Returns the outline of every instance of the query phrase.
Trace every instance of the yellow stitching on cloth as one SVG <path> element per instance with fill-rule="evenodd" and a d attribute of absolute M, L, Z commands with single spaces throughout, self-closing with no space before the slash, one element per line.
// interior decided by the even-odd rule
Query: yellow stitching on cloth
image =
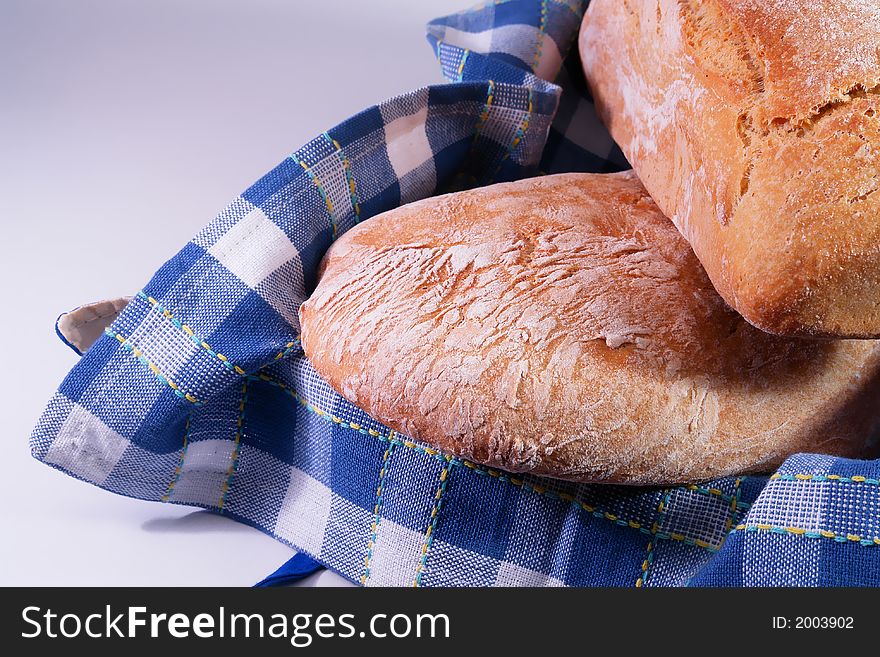
<path fill-rule="evenodd" d="M 740 487 L 743 479 L 738 477 L 735 481 L 734 488 L 734 492 L 731 498 L 730 509 L 730 513 L 725 526 L 725 534 L 729 533 L 733 525 L 735 518 L 739 501 L 740 491 Z"/>
<path fill-rule="evenodd" d="M 635 583 L 636 588 L 640 588 L 646 585 L 648 574 L 654 558 L 655 538 L 660 529 L 660 520 L 662 515 L 666 512 L 671 494 L 673 489 L 669 488 L 663 491 L 658 504 L 656 517 L 651 528 L 651 538 L 647 545 L 645 558 L 642 563 L 641 572 Z"/>
<path fill-rule="evenodd" d="M 348 186 L 351 203 L 355 214 L 355 223 L 360 223 L 360 206 L 357 193 L 356 184 L 350 166 L 350 161 L 347 155 L 338 141 L 330 136 L 326 131 L 322 135 L 328 143 L 333 145 L 341 161 Z"/>
<path fill-rule="evenodd" d="M 233 449 L 222 490 L 221 497 L 218 506 L 218 510 L 222 512 L 225 505 L 231 482 L 237 467 L 240 454 L 240 446 L 246 406 L 248 395 L 248 380 L 245 381 L 242 387 L 241 396 L 239 404 L 239 411 L 236 424 L 236 431 L 233 443 Z"/>
<path fill-rule="evenodd" d="M 819 483 L 827 481 L 847 483 L 866 483 L 870 485 L 880 485 L 880 480 L 874 478 L 861 475 L 850 475 L 850 476 L 835 474 L 808 474 L 802 473 L 788 474 L 774 473 L 770 478 L 771 481 L 782 480 L 789 480 L 806 481 Z"/>
<path fill-rule="evenodd" d="M 384 435 L 377 431 L 333 415 L 317 407 L 290 387 L 263 374 L 248 377 L 263 381 L 283 390 L 306 409 L 325 420 L 372 437 L 424 453 L 455 466 L 467 467 L 479 474 L 496 478 L 536 494 L 550 498 L 563 500 L 596 517 L 606 519 L 618 525 L 632 528 L 661 540 L 672 540 L 699 547 L 714 552 L 721 546 L 714 546 L 701 539 L 696 539 L 675 533 L 656 532 L 639 522 L 625 519 L 579 500 L 569 493 L 558 493 L 490 468 L 486 468 L 470 461 L 442 454 L 439 450 L 421 445 L 409 440 L 402 440 Z"/>
<path fill-rule="evenodd" d="M 141 299 L 145 300 L 152 306 L 159 310 L 163 316 L 169 320 L 189 337 L 191 341 L 207 351 L 239 375 L 246 375 L 246 371 L 237 365 L 233 364 L 226 356 L 213 350 L 213 348 L 203 340 L 196 335 L 192 328 L 180 321 L 171 311 L 160 304 L 157 299 L 143 292 L 137 295 Z"/>
<path fill-rule="evenodd" d="M 107 328 L 104 333 L 114 338 L 140 362 L 144 365 L 163 383 L 168 386 L 174 391 L 176 395 L 194 404 L 199 405 L 204 403 L 188 392 L 185 392 L 180 389 L 179 385 L 163 374 L 158 367 L 145 357 L 144 353 L 125 337 L 111 329 Z"/>
<path fill-rule="evenodd" d="M 298 346 L 299 346 L 301 341 L 299 337 L 292 341 L 287 343 L 283 349 L 275 356 L 274 360 L 280 360 L 286 357 L 290 353 Z"/>
<path fill-rule="evenodd" d="M 653 539 L 650 539 L 647 545 L 647 552 L 645 560 L 642 563 L 640 576 L 635 580 L 635 587 L 640 588 L 644 586 L 644 582 L 647 578 L 648 571 L 650 564 L 649 559 L 651 558 L 653 549 Z"/>
<path fill-rule="evenodd" d="M 312 168 L 307 165 L 305 161 L 300 160 L 299 163 L 316 187 L 325 202 L 329 215 L 332 231 L 332 236 L 335 241 L 337 235 L 337 220 L 332 201 L 326 191 L 321 181 Z"/>
<path fill-rule="evenodd" d="M 379 474 L 377 488 L 377 497 L 374 509 L 374 517 L 371 529 L 371 534 L 367 546 L 367 550 L 364 561 L 364 568 L 361 580 L 361 586 L 365 585 L 370 575 L 370 563 L 377 536 L 378 527 L 381 521 L 381 517 L 382 495 L 390 457 L 396 446 L 394 442 L 391 442 L 395 433 L 393 430 L 389 433 L 389 444 L 384 453 L 382 465 Z"/>
<path fill-rule="evenodd" d="M 484 127 L 484 125 L 488 118 L 494 100 L 495 82 L 491 79 L 487 81 L 487 95 L 483 109 L 478 119 L 474 132 L 472 145 L 475 145 Z"/>
<path fill-rule="evenodd" d="M 460 63 L 457 70 L 457 78 L 460 83 L 463 79 L 463 71 L 471 51 L 470 49 L 464 49 L 462 54 Z M 438 45 L 439 48 L 439 42 Z"/>
<path fill-rule="evenodd" d="M 173 491 L 173 490 L 180 478 L 184 461 L 188 446 L 188 441 L 192 414 L 190 413 L 187 417 L 185 425 L 182 448 L 176 469 L 163 497 L 161 498 L 163 502 L 168 502 Z"/>
<path fill-rule="evenodd" d="M 447 486 L 450 469 L 450 465 L 451 457 L 446 457 L 447 461 L 447 465 L 442 470 L 439 477 L 440 483 L 435 495 L 435 501 L 431 513 L 425 535 L 425 540 L 422 547 L 421 556 L 412 586 L 417 587 L 421 586 L 421 581 L 431 545 L 436 532 L 436 528 L 442 503 L 443 494 Z"/>
<path fill-rule="evenodd" d="M 510 158 L 513 152 L 524 138 L 529 126 L 533 112 L 533 94 L 531 88 L 528 91 L 528 102 L 527 109 L 511 143 L 509 145 L 506 151 L 500 160 L 490 180 L 494 180 L 497 176 L 506 160 Z"/>
<path fill-rule="evenodd" d="M 880 546 L 880 537 L 876 536 L 872 537 L 824 530 L 809 530 L 797 527 L 787 526 L 780 526 L 760 523 L 752 524 L 739 524 L 732 532 L 744 531 L 778 533 L 776 534 L 799 536 L 809 538 L 822 538 L 832 540 L 839 543 L 853 543 L 865 546 Z"/>
<path fill-rule="evenodd" d="M 546 31 L 548 8 L 548 0 L 541 0 L 540 19 L 539 31 L 537 39 L 535 52 L 532 60 L 531 70 L 536 73 L 543 54 L 543 47 Z"/>
<path fill-rule="evenodd" d="M 701 492 L 708 495 L 720 497 L 724 499 L 729 497 L 724 492 L 717 488 L 703 488 L 699 486 L 692 484 L 684 486 L 690 491 Z"/>

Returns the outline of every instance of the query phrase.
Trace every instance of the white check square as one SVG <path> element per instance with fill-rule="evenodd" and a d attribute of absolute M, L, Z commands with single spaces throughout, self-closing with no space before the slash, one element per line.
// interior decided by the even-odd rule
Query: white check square
<path fill-rule="evenodd" d="M 382 519 L 378 526 L 369 567 L 369 577 L 366 582 L 366 586 L 412 586 L 417 574 L 422 556 L 422 547 L 426 540 L 425 533 L 414 531 L 387 519 Z"/>
<path fill-rule="evenodd" d="M 286 263 L 295 260 L 301 270 L 299 254 L 296 248 L 284 232 L 267 217 L 259 208 L 255 208 L 225 233 L 208 251 L 232 273 L 253 290 L 264 280 Z"/>
<path fill-rule="evenodd" d="M 331 492 L 329 488 L 299 469 L 292 468 L 288 489 L 276 522 L 274 533 L 301 549 L 316 556 L 320 555 L 327 523 L 331 510 Z"/>
<path fill-rule="evenodd" d="M 108 477 L 130 442 L 82 407 L 75 404 L 44 458 L 45 462 L 63 467 L 71 473 L 95 484 L 102 484 Z"/>
<path fill-rule="evenodd" d="M 415 114 L 400 117 L 386 124 L 385 129 L 388 156 L 397 178 L 401 178 L 432 158 L 433 154 L 425 129 L 425 123 L 427 116 L 427 106 L 423 108 Z"/>

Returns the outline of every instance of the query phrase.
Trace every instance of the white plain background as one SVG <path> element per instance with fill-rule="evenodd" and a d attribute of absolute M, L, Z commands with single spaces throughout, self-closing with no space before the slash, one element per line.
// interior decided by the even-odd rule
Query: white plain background
<path fill-rule="evenodd" d="M 28 436 L 44 405 L 78 357 L 53 335 L 56 315 L 88 301 L 136 293 L 158 267 L 240 192 L 307 140 L 358 111 L 395 94 L 442 81 L 437 63 L 423 35 L 427 20 L 469 7 L 472 0 L 319 0 L 76 0 L 0 0 L 0 196 L 3 200 L 0 269 L 4 317 L 0 326 L 0 398 L 4 417 L 0 533 L 0 585 L 251 585 L 290 557 L 292 550 L 254 529 L 202 511 L 118 497 L 41 464 L 29 457 Z"/>

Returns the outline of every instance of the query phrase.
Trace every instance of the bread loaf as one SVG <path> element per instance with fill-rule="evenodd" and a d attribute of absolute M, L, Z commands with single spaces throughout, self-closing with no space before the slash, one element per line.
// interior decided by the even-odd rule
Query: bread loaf
<path fill-rule="evenodd" d="M 632 172 L 611 175 L 565 174 L 503 184 L 427 199 L 377 216 L 343 234 L 326 254 L 317 288 L 300 309 L 303 348 L 314 367 L 336 391 L 393 429 L 457 455 L 506 470 L 584 481 L 662 484 L 695 481 L 732 473 L 767 471 L 797 450 L 866 457 L 875 448 L 880 396 L 880 351 L 875 341 L 812 341 L 774 336 L 751 327 L 718 296 L 686 241 L 662 214 Z"/>
<path fill-rule="evenodd" d="M 661 210 L 670 217 L 692 246 L 721 296 L 757 327 L 782 335 L 880 337 L 880 193 L 880 67 L 880 2 L 870 0 L 592 0 L 580 34 L 580 50 L 586 75 L 600 115 Z"/>

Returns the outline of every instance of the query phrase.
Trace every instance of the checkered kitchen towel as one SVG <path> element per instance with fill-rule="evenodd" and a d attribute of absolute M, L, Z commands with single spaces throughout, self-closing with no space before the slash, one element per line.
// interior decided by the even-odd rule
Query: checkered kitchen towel
<path fill-rule="evenodd" d="M 431 22 L 428 35 L 450 84 L 423 88 L 369 108 L 307 143 L 248 189 L 156 273 L 65 379 L 37 425 L 31 440 L 33 456 L 72 475 L 123 495 L 207 508 L 258 527 L 352 580 L 367 585 L 777 585 L 880 584 L 880 463 L 798 454 L 772 476 L 728 478 L 691 486 L 655 489 L 573 484 L 500 472 L 449 456 L 390 431 L 336 394 L 315 373 L 299 347 L 297 309 L 315 284 L 317 263 L 333 240 L 355 224 L 389 208 L 446 190 L 556 171 L 613 171 L 627 165 L 594 115 L 572 47 L 586 3 L 571 0 L 514 0 L 498 2 Z"/>

